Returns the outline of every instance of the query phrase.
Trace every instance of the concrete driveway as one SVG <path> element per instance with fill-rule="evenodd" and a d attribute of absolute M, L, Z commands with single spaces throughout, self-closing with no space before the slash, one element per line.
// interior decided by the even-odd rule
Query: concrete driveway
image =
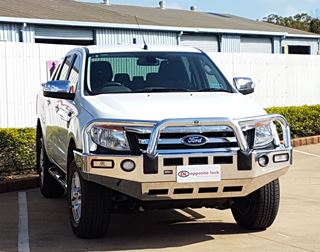
<path fill-rule="evenodd" d="M 287 175 L 281 178 L 281 204 L 277 219 L 271 228 L 262 232 L 250 232 L 240 229 L 235 223 L 229 210 L 223 211 L 209 209 L 152 211 L 143 213 L 114 214 L 108 237 L 102 239 L 90 240 L 81 240 L 74 236 L 69 225 L 65 199 L 48 200 L 42 197 L 38 189 L 22 192 L 0 194 L 0 251 L 29 251 L 60 251 L 185 251 L 238 251 L 320 251 L 320 145 L 297 147 L 294 153 L 294 164 Z M 27 203 L 28 211 L 21 215 L 19 224 L 19 207 L 23 210 Z"/>

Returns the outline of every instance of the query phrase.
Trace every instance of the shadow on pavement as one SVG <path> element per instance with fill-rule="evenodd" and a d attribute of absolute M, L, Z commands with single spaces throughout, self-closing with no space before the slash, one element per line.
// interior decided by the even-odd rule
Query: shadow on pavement
<path fill-rule="evenodd" d="M 85 240 L 77 238 L 73 233 L 69 225 L 66 203 L 66 199 L 51 200 L 43 198 L 38 191 L 33 191 L 28 193 L 29 217 L 29 227 L 30 245 L 31 251 L 117 251 L 147 249 L 176 248 L 205 241 L 214 240 L 214 235 L 227 235 L 232 234 L 247 233 L 247 231 L 242 230 L 234 223 L 215 222 L 204 220 L 203 216 L 190 209 L 185 212 L 192 215 L 189 217 L 175 210 L 166 210 L 148 211 L 141 213 L 112 214 L 112 222 L 107 236 L 101 239 Z"/>

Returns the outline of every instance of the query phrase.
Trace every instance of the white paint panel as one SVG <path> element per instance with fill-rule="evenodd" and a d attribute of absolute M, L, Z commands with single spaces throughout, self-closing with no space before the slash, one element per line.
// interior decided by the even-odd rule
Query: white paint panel
<path fill-rule="evenodd" d="M 241 37 L 240 52 L 247 53 L 272 53 L 272 42 L 270 38 L 265 38 L 245 37 Z"/>
<path fill-rule="evenodd" d="M 187 35 L 183 35 L 180 40 L 180 45 L 184 46 L 188 46 L 198 48 L 201 50 L 208 52 L 218 52 L 219 50 L 217 37 L 213 36 L 207 36 Z"/>
<path fill-rule="evenodd" d="M 65 39 L 72 40 L 93 40 L 93 31 L 89 29 L 76 29 L 74 28 L 70 29 L 56 28 L 52 28 L 36 27 L 35 30 L 35 38 L 40 39 L 60 39 L 67 40 Z"/>
<path fill-rule="evenodd" d="M 127 30 L 105 29 L 96 29 L 96 45 L 132 45 L 135 38 L 137 45 L 143 45 L 145 40 L 147 44 L 154 45 L 177 45 L 177 34 L 173 32 L 163 32 L 149 31 Z"/>

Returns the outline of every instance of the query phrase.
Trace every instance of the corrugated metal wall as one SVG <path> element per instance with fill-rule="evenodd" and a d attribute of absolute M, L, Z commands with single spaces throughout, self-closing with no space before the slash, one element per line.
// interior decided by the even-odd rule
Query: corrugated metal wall
<path fill-rule="evenodd" d="M 247 95 L 263 107 L 282 106 L 305 105 L 320 104 L 320 77 L 319 73 L 320 65 L 320 57 L 315 55 L 291 55 L 277 54 L 229 53 L 215 53 L 210 55 L 232 84 L 233 77 L 251 77 L 256 84 L 256 88 L 253 94 Z"/>
<path fill-rule="evenodd" d="M 315 55 L 318 53 L 319 49 L 318 40 L 316 39 L 310 39 L 296 38 L 286 37 L 282 42 L 282 46 L 290 45 L 309 46 L 310 46 L 311 50 L 311 54 Z"/>
<path fill-rule="evenodd" d="M 35 109 L 35 99 L 41 83 L 46 81 L 47 77 L 46 61 L 51 60 L 58 59 L 66 53 L 71 48 L 70 46 L 48 45 L 41 44 L 21 43 L 0 42 L 0 74 L 1 78 L 0 85 L 0 127 L 30 127 L 35 126 L 36 122 Z"/>
<path fill-rule="evenodd" d="M 281 38 L 279 37 L 274 37 L 273 40 L 273 53 L 277 54 L 282 53 L 281 42 Z"/>
<path fill-rule="evenodd" d="M 150 31 L 128 30 L 104 29 L 96 29 L 96 45 L 120 45 L 118 44 L 126 45 L 132 45 L 135 38 L 137 45 L 143 45 L 143 40 L 144 38 L 147 44 L 158 45 L 177 45 L 177 34 L 173 32 L 162 32 Z"/>
<path fill-rule="evenodd" d="M 13 24 L 4 24 L 0 23 L 0 41 L 18 42 L 19 42 L 19 31 L 21 27 L 22 26 L 20 26 Z"/>
<path fill-rule="evenodd" d="M 240 36 L 238 35 L 222 35 L 221 42 L 221 52 L 240 52 L 240 42 L 241 44 Z"/>
<path fill-rule="evenodd" d="M 264 107 L 293 105 L 316 104 L 320 104 L 320 78 L 319 74 L 320 64 L 320 56 L 269 54 L 224 53 L 210 53 L 210 55 L 231 82 L 233 77 L 246 76 L 252 77 L 256 85 L 256 89 L 255 93 L 249 96 Z M 47 60 L 58 60 L 68 51 L 73 47 L 67 46 L 40 44 L 0 42 L 0 74 L 1 78 L 0 85 L 0 127 L 30 127 L 35 126 L 36 121 L 35 108 L 35 103 L 36 95 L 40 87 L 40 83 L 45 82 L 47 78 L 47 73 L 46 64 Z"/>
<path fill-rule="evenodd" d="M 22 34 L 23 42 L 28 43 L 34 43 L 35 41 L 35 27 L 33 26 L 27 25 L 27 26 L 22 28 Z"/>
<path fill-rule="evenodd" d="M 74 40 L 93 40 L 93 30 L 91 29 L 84 29 L 68 28 L 64 28 L 44 27 L 36 27 L 35 30 L 35 38 L 40 39 L 53 39 Z"/>
<path fill-rule="evenodd" d="M 271 38 L 250 37 L 249 37 L 241 37 L 240 52 L 247 53 L 272 53 L 273 49 L 272 46 L 272 42 Z"/>
<path fill-rule="evenodd" d="M 219 46 L 218 37 L 216 36 L 192 35 L 183 35 L 180 40 L 180 45 L 184 46 L 195 47 L 200 49 L 204 51 L 211 52 L 218 52 L 219 50 Z"/>

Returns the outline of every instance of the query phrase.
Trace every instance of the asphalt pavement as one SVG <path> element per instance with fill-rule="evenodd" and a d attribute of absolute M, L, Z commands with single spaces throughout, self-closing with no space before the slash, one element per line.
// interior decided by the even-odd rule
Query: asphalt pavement
<path fill-rule="evenodd" d="M 108 235 L 102 239 L 82 240 L 74 235 L 69 224 L 66 199 L 46 199 L 42 197 L 38 189 L 0 194 L 0 251 L 37 251 L 41 252 L 72 251 L 188 251 L 196 252 L 211 251 L 310 251 L 320 251 L 320 144 L 294 148 L 294 164 L 286 175 L 280 178 L 281 188 L 281 201 L 278 216 L 274 224 L 267 230 L 259 232 L 249 232 L 238 227 L 229 210 L 222 211 L 211 209 L 157 210 L 140 213 L 135 212 L 114 214 Z"/>

